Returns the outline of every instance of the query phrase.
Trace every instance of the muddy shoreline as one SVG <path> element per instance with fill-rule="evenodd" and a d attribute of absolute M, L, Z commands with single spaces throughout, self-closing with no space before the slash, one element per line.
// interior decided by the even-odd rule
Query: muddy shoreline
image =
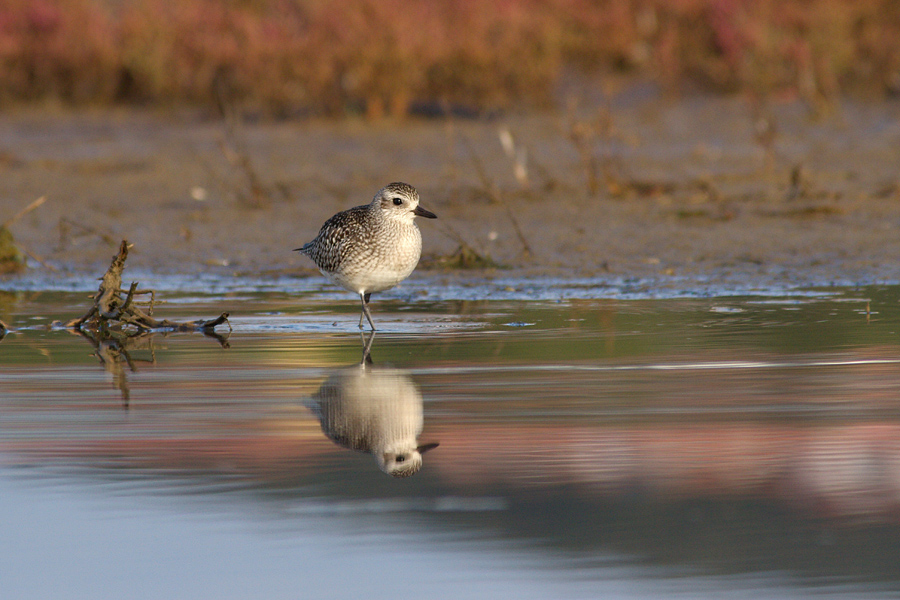
<path fill-rule="evenodd" d="M 48 201 L 9 227 L 17 241 L 35 256 L 28 261 L 30 271 L 55 269 L 94 276 L 105 269 L 121 238 L 135 243 L 128 267 L 154 273 L 318 276 L 305 258 L 290 251 L 313 237 L 323 221 L 336 211 L 368 202 L 380 187 L 393 180 L 407 181 L 419 189 L 423 205 L 440 217 L 421 224 L 425 251 L 418 272 L 455 278 L 528 277 L 630 277 L 706 281 L 723 279 L 792 285 L 863 284 L 900 281 L 900 103 L 844 103 L 828 115 L 815 117 L 799 102 L 783 102 L 758 110 L 740 98 L 696 97 L 674 100 L 619 98 L 602 108 L 582 103 L 583 109 L 472 120 L 241 122 L 228 134 L 220 119 L 194 114 L 126 110 L 95 112 L 17 111 L 0 115 L 0 215 L 3 221 L 41 195 Z M 504 268 L 465 270 L 451 266 L 460 242 Z M 503 148 L 504 131 L 513 139 L 512 157 Z"/>

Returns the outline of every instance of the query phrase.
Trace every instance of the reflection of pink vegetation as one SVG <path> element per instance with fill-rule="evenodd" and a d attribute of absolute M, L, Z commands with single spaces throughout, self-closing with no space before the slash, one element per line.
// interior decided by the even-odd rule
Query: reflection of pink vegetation
<path fill-rule="evenodd" d="M 434 455 L 429 468 L 461 486 L 490 486 L 498 484 L 516 487 L 572 486 L 586 494 L 613 498 L 636 492 L 663 500 L 729 496 L 767 497 L 834 516 L 857 518 L 882 518 L 900 515 L 900 426 L 863 424 L 828 427 L 795 427 L 782 425 L 710 423 L 690 426 L 667 425 L 618 427 L 476 427 L 430 433 L 442 441 L 441 452 Z"/>
<path fill-rule="evenodd" d="M 799 502 L 816 505 L 821 511 L 841 515 L 847 514 L 863 516 L 890 513 L 900 517 L 900 433 L 894 425 L 860 425 L 853 427 L 834 427 L 806 436 L 797 446 L 789 480 L 792 486 L 792 497 Z"/>
<path fill-rule="evenodd" d="M 874 346 L 834 356 L 817 356 L 808 364 L 829 364 L 828 372 L 804 368 L 802 358 L 793 366 L 762 370 L 700 369 L 668 372 L 663 397 L 647 398 L 645 408 L 651 409 L 654 401 L 666 407 L 665 416 L 643 417 L 636 411 L 632 421 L 562 420 L 544 424 L 516 420 L 516 400 L 485 401 L 471 411 L 469 423 L 430 417 L 426 406 L 424 439 L 439 441 L 441 447 L 429 453 L 423 472 L 464 493 L 496 494 L 498 489 L 534 493 L 562 488 L 586 498 L 625 499 L 633 495 L 668 501 L 693 498 L 751 498 L 770 499 L 815 515 L 897 523 L 900 516 L 900 421 L 895 418 L 898 396 L 896 346 Z M 0 459 L 14 464 L 51 463 L 149 468 L 167 472 L 213 472 L 250 480 L 316 476 L 327 462 L 348 454 L 325 437 L 316 418 L 306 410 L 288 415 L 247 416 L 239 403 L 237 415 L 217 408 L 213 419 L 201 403 L 163 404 L 142 406 L 146 418 L 129 419 L 101 431 L 77 430 L 83 421 L 51 423 L 38 435 L 0 441 Z M 596 380 L 585 379 L 583 388 L 576 385 L 556 399 L 561 419 L 567 405 L 603 403 Z M 802 414 L 794 420 L 772 418 L 787 399 Z M 682 357 L 686 364 L 715 364 L 708 354 Z M 745 407 L 761 407 L 769 419 L 749 420 Z M 85 413 L 112 410 L 108 403 L 84 404 Z M 498 411 L 514 420 L 490 424 L 476 419 L 497 418 Z M 508 381 L 506 392 L 528 382 Z M 73 427 L 83 438 L 69 436 L 66 427 Z M 451 390 L 450 374 L 442 384 Z M 281 393 L 297 393 L 286 386 Z M 360 458 L 369 469 L 371 460 Z"/>
<path fill-rule="evenodd" d="M 473 425 L 429 429 L 428 435 L 441 441 L 440 450 L 429 454 L 425 471 L 468 493 L 496 493 L 495 488 L 537 490 L 562 486 L 585 497 L 622 498 L 634 493 L 663 501 L 693 498 L 742 497 L 773 499 L 820 515 L 852 519 L 895 520 L 900 514 L 900 424 L 857 424 L 830 426 L 802 426 L 712 422 L 698 425 L 558 426 Z M 182 438 L 65 442 L 36 441 L 4 443 L 0 448 L 10 461 L 79 462 L 180 471 L 215 472 L 252 480 L 316 474 L 323 468 L 322 463 L 347 453 L 324 438 L 314 420 L 295 421 L 292 431 L 278 423 L 277 432 L 265 430 L 233 437 L 197 437 L 197 433 Z"/>

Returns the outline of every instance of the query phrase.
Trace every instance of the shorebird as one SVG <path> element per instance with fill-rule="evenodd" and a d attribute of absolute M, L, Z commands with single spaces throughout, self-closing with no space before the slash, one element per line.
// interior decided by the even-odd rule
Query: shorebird
<path fill-rule="evenodd" d="M 406 183 L 396 182 L 387 185 L 378 192 L 370 204 L 359 206 L 337 213 L 325 222 L 315 239 L 295 250 L 311 258 L 323 275 L 332 282 L 359 295 L 362 309 L 358 328 L 363 329 L 363 318 L 367 319 L 372 331 L 377 330 L 367 307 L 372 293 L 384 291 L 394 287 L 410 275 L 419 261 L 422 243 L 420 231 L 414 221 L 414 217 L 436 218 L 435 214 L 419 206 L 419 197 L 416 189 Z"/>

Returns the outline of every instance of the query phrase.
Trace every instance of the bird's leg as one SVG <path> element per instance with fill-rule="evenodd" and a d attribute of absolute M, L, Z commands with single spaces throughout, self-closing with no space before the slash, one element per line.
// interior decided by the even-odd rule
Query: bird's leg
<path fill-rule="evenodd" d="M 370 299 L 371 295 L 370 293 L 360 293 L 361 304 L 362 308 L 362 313 L 359 324 L 359 329 L 363 329 L 363 316 L 367 319 L 372 329 L 374 332 L 376 328 L 369 312 L 367 305 Z"/>
<path fill-rule="evenodd" d="M 361 339 L 363 346 L 363 352 L 361 362 L 360 364 L 363 365 L 372 364 L 372 359 L 370 354 L 372 345 L 376 333 L 374 329 L 366 340 L 365 335 L 361 329 L 360 333 Z"/>

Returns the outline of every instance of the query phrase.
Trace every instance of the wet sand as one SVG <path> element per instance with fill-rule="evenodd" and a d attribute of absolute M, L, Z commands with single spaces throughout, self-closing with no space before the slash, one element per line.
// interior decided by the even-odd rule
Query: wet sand
<path fill-rule="evenodd" d="M 634 276 L 676 281 L 726 279 L 792 285 L 856 284 L 900 281 L 900 103 L 846 102 L 831 114 L 815 118 L 798 102 L 773 103 L 767 114 L 776 127 L 769 146 L 756 129 L 757 119 L 745 99 L 694 96 L 672 101 L 633 95 L 613 101 L 599 134 L 588 129 L 602 111 L 587 107 L 577 113 L 516 114 L 480 120 L 456 119 L 369 123 L 362 121 L 242 122 L 228 136 L 221 120 L 196 113 L 12 111 L 0 116 L 0 220 L 5 220 L 40 195 L 48 201 L 9 227 L 20 244 L 55 268 L 99 276 L 124 237 L 134 243 L 128 267 L 163 273 L 220 272 L 224 275 L 315 274 L 307 260 L 291 250 L 312 238 L 326 218 L 340 210 L 368 202 L 389 181 L 407 181 L 419 189 L 423 206 L 438 214 L 439 220 L 420 222 L 425 248 L 419 270 L 473 276 Z M 452 269 L 447 262 L 462 242 L 507 268 L 475 271 Z M 500 143 L 500 130 L 508 130 L 527 157 L 527 182 L 515 178 L 514 163 Z M 569 136 L 573 120 L 580 123 L 600 185 L 590 194 L 584 156 Z M 30 258 L 30 269 L 47 269 Z"/>

